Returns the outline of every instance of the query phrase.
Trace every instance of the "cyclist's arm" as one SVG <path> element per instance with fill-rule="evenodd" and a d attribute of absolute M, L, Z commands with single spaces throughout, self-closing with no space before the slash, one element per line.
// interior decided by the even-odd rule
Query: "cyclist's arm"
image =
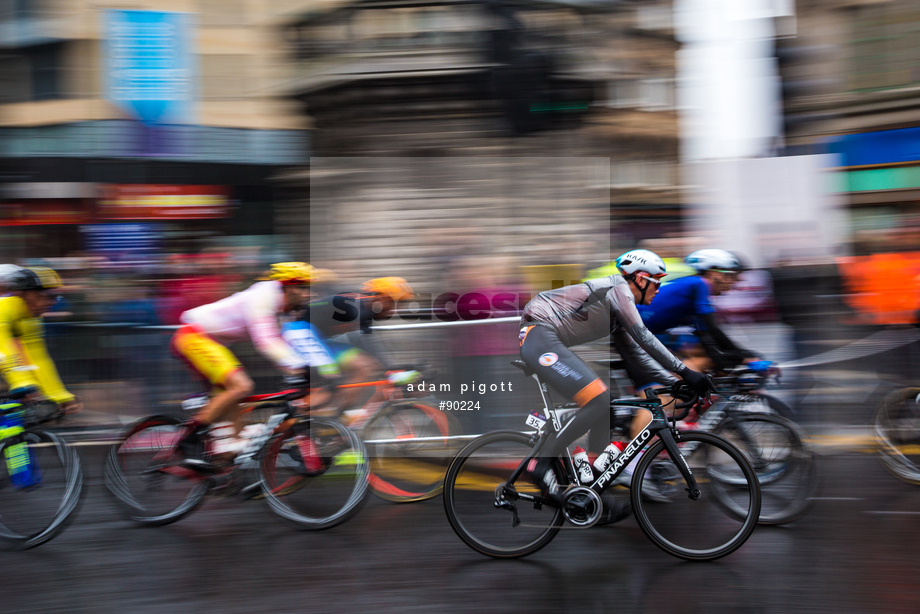
<path fill-rule="evenodd" d="M 382 333 L 378 332 L 374 334 L 369 334 L 358 332 L 353 332 L 344 336 L 346 342 L 356 348 L 365 352 L 378 361 L 385 371 L 396 370 L 398 367 L 391 361 L 392 352 L 382 338 L 387 333 Z"/>
<path fill-rule="evenodd" d="M 336 339 L 368 354 L 378 362 L 385 371 L 397 369 L 389 358 L 392 352 L 382 338 L 382 334 L 373 332 L 373 305 L 375 297 L 356 294 L 338 295 L 332 298 L 339 300 L 336 320 L 340 320 L 341 324 L 335 329 Z"/>
<path fill-rule="evenodd" d="M 27 360 L 23 348 L 14 331 L 14 325 L 20 321 L 31 317 L 24 302 L 19 297 L 7 297 L 0 300 L 0 370 L 10 389 L 29 387 L 40 387 L 39 383 L 35 376 L 35 369 Z"/>
<path fill-rule="evenodd" d="M 611 307 L 612 324 L 618 324 L 621 329 L 656 363 L 671 373 L 683 373 L 686 368 L 681 361 L 670 352 L 645 326 L 637 309 L 630 291 L 626 285 L 612 287 L 607 297 Z"/>
<path fill-rule="evenodd" d="M 738 346 L 727 336 L 718 324 L 713 313 L 709 313 L 698 318 L 697 334 L 706 352 L 713 360 L 719 368 L 726 368 L 737 364 L 748 358 L 755 358 L 756 354 Z"/>
<path fill-rule="evenodd" d="M 266 285 L 258 292 L 253 294 L 251 299 L 245 307 L 245 317 L 251 340 L 258 351 L 280 368 L 288 370 L 300 370 L 307 366 L 307 361 L 301 356 L 282 338 L 278 318 L 283 298 L 271 285 Z"/>
<path fill-rule="evenodd" d="M 647 376 L 647 380 L 665 385 L 674 383 L 679 380 L 673 374 L 663 367 L 638 345 L 634 339 L 622 329 L 617 329 L 612 336 L 613 345 L 622 358 L 629 364 L 630 368 L 641 372 Z"/>

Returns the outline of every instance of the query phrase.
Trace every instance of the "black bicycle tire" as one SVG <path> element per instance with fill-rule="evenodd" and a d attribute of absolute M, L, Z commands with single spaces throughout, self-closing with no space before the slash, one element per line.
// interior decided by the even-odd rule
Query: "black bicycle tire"
<path fill-rule="evenodd" d="M 332 428 L 346 438 L 354 451 L 362 457 L 361 470 L 356 472 L 355 485 L 347 501 L 333 514 L 314 518 L 305 516 L 292 508 L 274 492 L 270 485 L 271 480 L 266 474 L 267 467 L 277 455 L 284 437 L 289 436 L 297 425 L 273 436 L 263 448 L 259 461 L 260 485 L 265 501 L 274 513 L 303 530 L 321 530 L 333 527 L 346 521 L 358 513 L 366 500 L 369 489 L 369 465 L 364 444 L 354 431 L 335 421 L 314 420 L 310 424 Z"/>
<path fill-rule="evenodd" d="M 888 393 L 876 406 L 873 416 L 873 426 L 875 433 L 875 448 L 880 461 L 886 469 L 893 475 L 904 482 L 920 486 L 920 468 L 903 454 L 898 443 L 894 441 L 894 434 L 890 432 L 890 416 L 892 409 L 907 401 L 920 395 L 920 387 L 905 387 Z"/>
<path fill-rule="evenodd" d="M 810 511 L 819 487 L 819 479 L 816 458 L 806 442 L 807 437 L 802 429 L 795 423 L 779 414 L 747 413 L 742 412 L 734 414 L 734 419 L 740 422 L 767 422 L 777 425 L 789 433 L 794 456 L 799 464 L 793 469 L 800 470 L 802 476 L 797 484 L 796 495 L 785 508 L 769 513 L 762 507 L 758 524 L 769 526 L 788 524 L 800 519 Z M 731 505 L 731 501 L 720 499 L 725 509 L 740 519 L 739 511 Z M 729 421 L 723 421 L 712 432 L 721 436 L 730 426 Z M 771 489 L 773 481 L 764 479 L 758 475 L 762 493 Z"/>
<path fill-rule="evenodd" d="M 145 509 L 131 492 L 126 477 L 121 468 L 118 452 L 125 441 L 143 430 L 157 426 L 178 426 L 182 421 L 175 417 L 166 415 L 152 415 L 135 421 L 124 430 L 116 442 L 109 449 L 104 466 L 104 482 L 108 490 L 116 499 L 131 520 L 146 526 L 161 526 L 178 521 L 194 511 L 202 502 L 210 487 L 208 479 L 196 482 L 180 504 L 168 512 L 157 514 L 145 513 Z"/>
<path fill-rule="evenodd" d="M 662 440 L 656 440 L 645 449 L 634 471 L 631 489 L 633 513 L 641 529 L 654 544 L 670 555 L 687 560 L 706 561 L 718 559 L 730 554 L 742 546 L 752 534 L 757 525 L 761 503 L 760 488 L 754 470 L 741 451 L 725 439 L 708 432 L 688 432 L 681 435 L 681 442 L 701 441 L 714 445 L 720 448 L 740 465 L 748 482 L 751 495 L 751 505 L 747 516 L 736 534 L 728 541 L 720 546 L 703 550 L 694 550 L 675 544 L 664 537 L 653 525 L 645 509 L 646 504 L 642 495 L 643 477 L 651 465 L 664 450 L 666 446 Z"/>
<path fill-rule="evenodd" d="M 441 494 L 443 487 L 443 478 L 428 488 L 422 487 L 414 491 L 405 491 L 374 473 L 372 462 L 369 486 L 374 494 L 386 500 L 397 503 L 410 503 L 431 499 Z M 449 414 L 431 406 L 413 401 L 399 401 L 389 403 L 378 411 L 362 426 L 360 431 L 362 438 L 366 440 L 373 424 L 406 407 L 419 408 L 426 414 L 429 410 L 442 417 L 446 423 L 446 432 L 440 433 L 446 437 L 458 433 L 459 428 Z M 445 430 L 439 427 L 439 431 Z"/>
<path fill-rule="evenodd" d="M 73 520 L 82 501 L 82 492 L 84 483 L 81 460 L 75 450 L 56 434 L 40 429 L 28 428 L 21 434 L 3 441 L 0 445 L 0 453 L 7 445 L 25 437 L 34 436 L 53 445 L 64 469 L 65 481 L 65 489 L 57 511 L 47 526 L 28 535 L 17 534 L 0 522 L 0 535 L 16 549 L 24 550 L 36 547 L 49 541 L 61 533 Z"/>
<path fill-rule="evenodd" d="M 552 520 L 544 533 L 525 547 L 507 548 L 500 548 L 487 543 L 470 533 L 458 516 L 455 509 L 454 493 L 457 476 L 465 461 L 476 450 L 491 443 L 502 440 L 529 445 L 531 437 L 516 431 L 495 431 L 474 439 L 455 456 L 445 475 L 443 496 L 445 511 L 450 525 L 459 538 L 471 548 L 484 555 L 502 559 L 523 557 L 538 551 L 550 543 L 559 531 L 565 519 L 562 509 L 558 508 Z M 560 480 L 565 474 L 561 465 L 557 462 L 554 467 Z"/>

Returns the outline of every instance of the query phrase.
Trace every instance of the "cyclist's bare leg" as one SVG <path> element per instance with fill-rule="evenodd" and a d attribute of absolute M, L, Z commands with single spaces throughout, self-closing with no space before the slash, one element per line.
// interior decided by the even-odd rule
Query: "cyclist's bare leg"
<path fill-rule="evenodd" d="M 201 427 L 205 427 L 222 420 L 226 420 L 234 423 L 234 430 L 237 435 L 240 431 L 239 416 L 241 411 L 240 400 L 253 393 L 254 383 L 242 369 L 237 369 L 225 377 L 222 391 L 212 397 L 207 405 L 194 415 L 194 420 L 197 424 L 191 431 L 198 431 Z M 215 454 L 213 460 L 220 463 L 232 461 L 234 453 Z M 190 432 L 185 438 L 196 436 Z"/>
<path fill-rule="evenodd" d="M 195 416 L 196 420 L 203 425 L 209 425 L 224 419 L 232 421 L 236 421 L 240 408 L 239 404 L 242 399 L 252 394 L 254 383 L 244 371 L 240 369 L 228 374 L 223 383 L 223 390 L 209 400 L 207 405 L 200 410 Z"/>
<path fill-rule="evenodd" d="M 350 355 L 348 359 L 340 365 L 346 383 L 350 384 L 374 381 L 377 377 L 382 377 L 383 367 L 375 358 L 365 352 L 357 352 Z M 373 395 L 361 404 L 361 396 L 367 391 L 363 388 L 356 387 L 342 390 L 339 395 L 339 402 L 344 409 L 355 409 L 361 406 L 384 401 L 384 395 L 379 387 L 375 389 Z"/>
<path fill-rule="evenodd" d="M 700 373 L 704 373 L 715 370 L 715 366 L 713 361 L 706 353 L 702 346 L 690 346 L 683 348 L 677 355 L 687 367 Z"/>

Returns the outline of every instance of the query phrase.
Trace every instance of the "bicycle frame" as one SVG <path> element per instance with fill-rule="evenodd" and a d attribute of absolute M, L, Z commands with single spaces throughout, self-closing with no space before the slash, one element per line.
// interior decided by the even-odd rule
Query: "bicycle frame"
<path fill-rule="evenodd" d="M 610 486 L 613 482 L 638 455 L 655 436 L 663 440 L 666 451 L 680 471 L 686 483 L 690 498 L 696 500 L 702 495 L 688 464 L 677 446 L 681 433 L 672 427 L 659 400 L 653 395 L 651 400 L 632 399 L 616 399 L 611 404 L 648 410 L 652 413 L 652 419 L 649 425 L 638 434 L 616 458 L 610 466 L 587 487 L 599 495 Z M 515 470 L 498 495 L 507 493 L 507 488 L 515 483 L 531 460 L 537 457 L 551 435 L 559 433 L 562 429 L 561 414 L 573 412 L 578 408 L 572 407 L 553 407 L 546 384 L 534 373 L 532 376 L 538 383 L 545 407 L 546 414 L 549 418 L 544 425 L 551 425 L 548 429 L 539 428 L 532 438 L 533 448 L 527 456 Z M 579 484 L 573 461 L 567 450 L 565 466 L 571 484 Z M 542 504 L 542 496 L 518 493 L 514 490 L 514 496 L 526 500 L 531 500 L 536 504 Z"/>

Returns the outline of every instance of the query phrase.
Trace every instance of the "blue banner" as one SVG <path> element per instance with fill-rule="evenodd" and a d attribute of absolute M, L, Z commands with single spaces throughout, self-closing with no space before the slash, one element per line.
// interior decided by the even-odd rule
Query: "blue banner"
<path fill-rule="evenodd" d="M 186 13 L 127 10 L 105 10 L 103 24 L 106 43 L 105 62 L 107 98 L 147 125 L 160 124 L 193 124 L 194 76 L 194 55 L 191 48 L 192 16 Z"/>
<path fill-rule="evenodd" d="M 843 158 L 843 167 L 852 167 L 915 162 L 920 161 L 920 128 L 908 128 L 843 135 L 831 141 L 828 146 L 829 152 L 840 154 Z"/>

